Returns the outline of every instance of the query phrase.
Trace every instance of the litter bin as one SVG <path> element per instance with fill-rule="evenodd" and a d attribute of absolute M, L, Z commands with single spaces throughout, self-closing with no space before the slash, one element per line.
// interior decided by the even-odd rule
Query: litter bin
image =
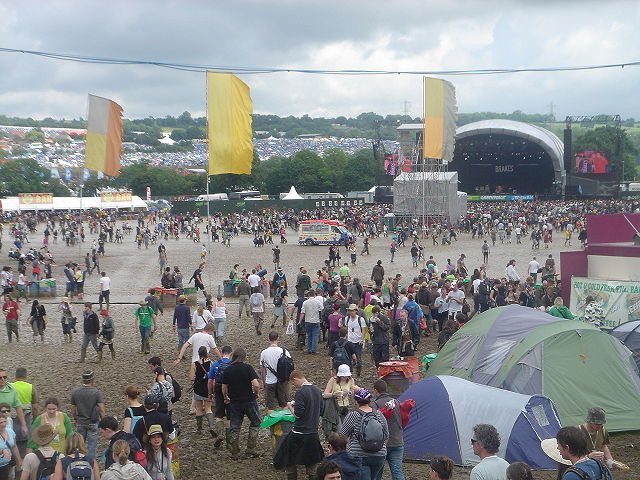
<path fill-rule="evenodd" d="M 260 426 L 262 428 L 269 428 L 271 433 L 272 454 L 275 455 L 275 454 L 282 443 L 286 436 L 292 429 L 295 418 L 289 410 L 279 410 L 265 416 Z"/>
<path fill-rule="evenodd" d="M 36 298 L 39 296 L 40 288 L 39 282 L 31 281 L 28 286 L 29 296 L 32 298 Z"/>
<path fill-rule="evenodd" d="M 38 295 L 44 297 L 56 297 L 56 283 L 55 279 L 43 279 L 38 282 L 38 288 L 39 290 Z"/>
<path fill-rule="evenodd" d="M 419 382 L 419 366 L 417 357 L 404 357 L 402 361 L 398 361 L 380 362 L 378 369 L 378 376 L 387 382 L 389 395 L 397 398 L 413 383 Z"/>
<path fill-rule="evenodd" d="M 234 297 L 238 296 L 237 293 L 237 282 L 236 284 L 233 280 L 227 279 L 229 280 L 223 280 L 223 293 L 224 297 Z"/>

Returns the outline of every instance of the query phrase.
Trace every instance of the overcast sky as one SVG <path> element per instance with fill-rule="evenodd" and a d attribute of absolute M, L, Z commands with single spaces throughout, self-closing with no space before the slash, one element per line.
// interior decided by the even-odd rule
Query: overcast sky
<path fill-rule="evenodd" d="M 274 67 L 279 68 L 421 70 L 570 66 L 640 61 L 640 1 L 587 0 L 571 1 L 534 0 L 524 1 L 403 0 L 191 1 L 108 0 L 90 1 L 20 0 L 0 2 L 0 47 L 105 57 L 216 65 Z M 14 53 L 0 53 L 0 114 L 35 117 L 86 117 L 87 92 L 117 100 L 128 118 L 175 115 L 187 110 L 198 116 L 205 112 L 205 75 L 146 66 L 80 64 Z M 525 73 L 446 78 L 456 85 L 459 112 L 480 111 L 546 113 L 553 106 L 556 116 L 608 113 L 640 119 L 640 66 L 580 72 Z M 370 111 L 382 114 L 422 115 L 422 78 L 418 75 L 362 76 L 355 77 L 303 75 L 295 72 L 240 76 L 251 88 L 255 112 L 282 115 L 351 116 Z"/>

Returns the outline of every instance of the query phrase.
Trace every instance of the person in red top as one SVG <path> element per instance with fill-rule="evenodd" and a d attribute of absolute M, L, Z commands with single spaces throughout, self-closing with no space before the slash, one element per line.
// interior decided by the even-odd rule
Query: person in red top
<path fill-rule="evenodd" d="M 8 338 L 9 343 L 12 343 L 12 333 L 14 333 L 16 337 L 16 341 L 19 341 L 18 322 L 20 314 L 20 308 L 18 303 L 12 299 L 11 295 L 5 294 L 3 303 L 2 310 L 5 315 L 6 319 L 6 326 Z"/>

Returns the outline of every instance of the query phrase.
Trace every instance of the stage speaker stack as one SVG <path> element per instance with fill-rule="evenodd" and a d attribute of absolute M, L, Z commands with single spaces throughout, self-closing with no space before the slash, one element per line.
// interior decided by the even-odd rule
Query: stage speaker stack
<path fill-rule="evenodd" d="M 572 139 L 572 131 L 570 127 L 566 127 L 564 130 L 564 167 L 566 172 L 570 172 L 572 168 L 573 164 Z"/>

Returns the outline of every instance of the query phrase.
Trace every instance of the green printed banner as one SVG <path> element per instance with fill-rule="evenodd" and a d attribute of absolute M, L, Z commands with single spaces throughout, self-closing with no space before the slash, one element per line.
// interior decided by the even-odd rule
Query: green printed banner
<path fill-rule="evenodd" d="M 571 284 L 571 295 L 570 310 L 578 317 L 584 317 L 585 300 L 586 296 L 592 296 L 602 307 L 605 315 L 605 319 L 602 325 L 603 328 L 614 328 L 622 323 L 633 320 L 640 320 L 640 281 L 623 281 L 578 277 L 572 277 Z"/>

